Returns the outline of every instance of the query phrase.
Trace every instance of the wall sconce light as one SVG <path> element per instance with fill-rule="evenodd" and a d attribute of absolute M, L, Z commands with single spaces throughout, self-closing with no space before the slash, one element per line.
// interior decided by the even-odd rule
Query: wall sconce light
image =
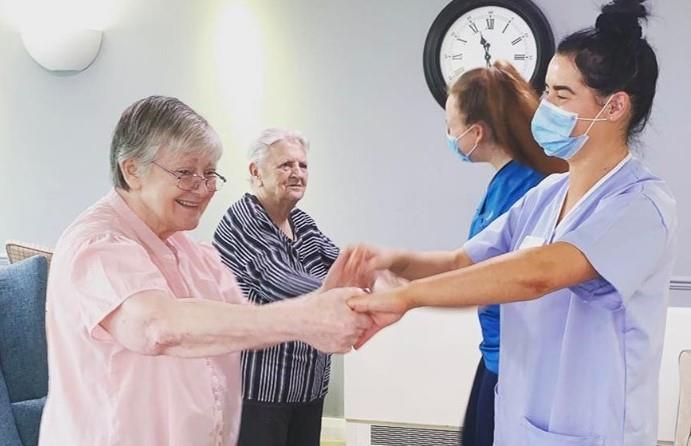
<path fill-rule="evenodd" d="M 22 31 L 21 35 L 24 46 L 34 60 L 49 71 L 70 72 L 78 72 L 84 70 L 93 62 L 100 50 L 102 39 L 102 31 L 82 29 L 76 30 L 39 28 Z"/>

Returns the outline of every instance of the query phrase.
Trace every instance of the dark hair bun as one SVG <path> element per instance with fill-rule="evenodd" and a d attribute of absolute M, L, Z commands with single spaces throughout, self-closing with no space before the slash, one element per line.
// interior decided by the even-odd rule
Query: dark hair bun
<path fill-rule="evenodd" d="M 604 35 L 620 39 L 623 38 L 634 40 L 639 40 L 642 36 L 642 28 L 638 20 L 647 18 L 648 12 L 642 3 L 646 0 L 613 0 L 612 2 L 604 6 L 601 13 L 597 18 L 595 26 L 598 32 Z"/>

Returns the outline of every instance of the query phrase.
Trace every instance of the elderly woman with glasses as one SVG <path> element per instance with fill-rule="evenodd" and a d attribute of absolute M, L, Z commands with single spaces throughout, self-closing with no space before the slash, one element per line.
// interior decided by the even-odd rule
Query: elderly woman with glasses
<path fill-rule="evenodd" d="M 223 148 L 218 137 L 206 120 L 175 98 L 151 97 L 135 102 L 123 113 L 113 135 L 110 158 L 114 189 L 78 217 L 61 236 L 57 244 L 48 285 L 46 322 L 49 358 L 49 391 L 41 426 L 40 445 L 236 445 L 241 410 L 240 350 L 261 348 L 295 339 L 324 351 L 345 352 L 372 321 L 355 314 L 346 306 L 346 299 L 361 292 L 352 288 L 318 292 L 289 301 L 260 306 L 247 303 L 230 271 L 223 266 L 214 248 L 194 242 L 185 232 L 196 227 L 210 199 L 226 180 L 215 169 Z"/>
<path fill-rule="evenodd" d="M 214 246 L 219 250 L 222 260 L 233 272 L 241 288 L 250 301 L 264 305 L 293 298 L 320 288 L 328 272 L 338 256 L 340 250 L 319 229 L 312 218 L 296 206 L 303 196 L 308 183 L 307 141 L 297 132 L 279 129 L 266 129 L 251 146 L 249 168 L 252 191 L 230 206 L 220 223 L 214 237 Z M 285 446 L 290 445 L 319 446 L 322 409 L 329 381 L 330 355 L 297 340 L 258 350 L 242 352 L 243 414 L 241 424 L 239 445 Z"/>

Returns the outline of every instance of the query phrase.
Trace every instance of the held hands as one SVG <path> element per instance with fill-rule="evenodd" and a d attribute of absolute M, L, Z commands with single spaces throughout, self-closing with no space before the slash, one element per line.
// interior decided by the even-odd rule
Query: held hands
<path fill-rule="evenodd" d="M 351 286 L 366 289 L 371 289 L 375 279 L 374 275 L 375 271 L 369 265 L 374 255 L 367 249 L 356 247 L 348 247 L 341 252 L 336 260 L 331 267 L 322 285 L 322 290 L 329 290 L 334 288 Z"/>
<path fill-rule="evenodd" d="M 401 287 L 409 283 L 409 281 L 396 275 L 389 270 L 384 270 L 380 271 L 377 271 L 375 275 L 374 292 L 386 291 Z"/>
<path fill-rule="evenodd" d="M 355 312 L 348 306 L 347 301 L 351 298 L 364 295 L 364 291 L 357 288 L 340 288 L 304 296 L 301 300 L 305 314 L 303 333 L 300 340 L 311 345 L 321 351 L 329 353 L 346 353 L 351 351 L 353 345 L 369 331 L 373 323 L 368 315 Z"/>
<path fill-rule="evenodd" d="M 402 298 L 399 288 L 408 283 L 388 270 L 395 264 L 395 252 L 367 245 L 356 245 L 343 250 L 332 266 L 321 288 L 327 290 L 335 287 L 346 286 L 354 286 L 370 290 L 374 289 L 374 294 L 368 295 L 362 292 L 349 298 L 347 303 L 354 311 L 363 315 L 368 315 L 370 319 L 370 325 L 361 333 L 353 344 L 356 349 L 363 345 L 381 329 L 398 321 L 411 306 Z"/>
<path fill-rule="evenodd" d="M 372 289 L 377 278 L 377 273 L 391 268 L 395 259 L 395 252 L 369 245 L 360 244 L 360 245 L 349 246 L 342 251 L 330 269 L 321 289 L 328 290 L 334 288 L 348 286 L 355 286 L 361 288 Z"/>
<path fill-rule="evenodd" d="M 413 307 L 402 297 L 398 290 L 393 289 L 367 295 L 355 296 L 348 300 L 348 305 L 356 312 L 363 314 L 368 314 L 372 321 L 372 325 L 360 336 L 353 346 L 355 349 L 359 349 L 363 345 L 380 330 L 400 320 L 407 311 Z"/>

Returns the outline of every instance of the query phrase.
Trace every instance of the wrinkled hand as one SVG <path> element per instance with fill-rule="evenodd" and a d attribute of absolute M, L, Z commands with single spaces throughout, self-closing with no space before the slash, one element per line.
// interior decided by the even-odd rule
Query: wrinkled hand
<path fill-rule="evenodd" d="M 372 320 L 368 315 L 354 312 L 346 302 L 351 298 L 365 295 L 365 292 L 357 288 L 340 288 L 305 296 L 301 302 L 306 315 L 306 322 L 301 340 L 326 353 L 346 353 L 351 351 L 352 347 L 372 326 Z"/>
<path fill-rule="evenodd" d="M 356 312 L 369 315 L 373 323 L 352 346 L 358 350 L 363 345 L 380 330 L 400 320 L 403 316 L 411 307 L 396 291 L 385 291 L 366 295 L 355 296 L 348 300 L 348 305 Z"/>

